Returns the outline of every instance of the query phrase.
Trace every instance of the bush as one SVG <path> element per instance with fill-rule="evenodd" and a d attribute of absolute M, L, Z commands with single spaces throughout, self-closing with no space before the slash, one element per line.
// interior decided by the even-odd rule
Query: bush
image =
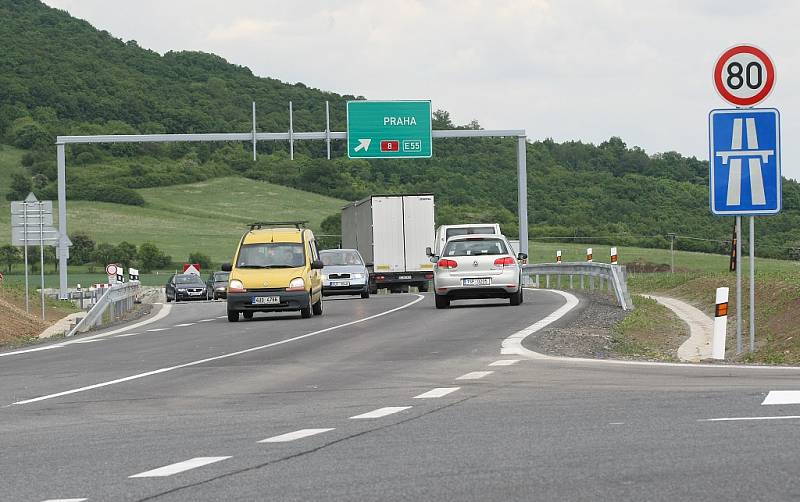
<path fill-rule="evenodd" d="M 140 272 L 146 273 L 156 269 L 164 268 L 169 266 L 171 262 L 171 257 L 162 252 L 155 244 L 147 242 L 139 246 L 138 255 L 138 264 L 141 269 Z"/>
<path fill-rule="evenodd" d="M 82 200 L 108 202 L 136 206 L 144 206 L 144 199 L 139 193 L 132 189 L 114 184 L 107 184 L 101 185 L 82 182 L 67 184 L 67 198 L 74 200 Z"/>
<path fill-rule="evenodd" d="M 188 263 L 195 263 L 200 265 L 202 270 L 210 270 L 214 267 L 210 257 L 202 253 L 198 252 L 194 252 L 189 255 L 188 259 Z"/>

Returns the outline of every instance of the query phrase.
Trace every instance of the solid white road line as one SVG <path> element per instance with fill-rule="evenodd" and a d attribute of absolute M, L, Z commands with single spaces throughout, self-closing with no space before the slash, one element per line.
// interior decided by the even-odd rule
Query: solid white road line
<path fill-rule="evenodd" d="M 272 437 L 257 442 L 259 443 L 272 443 L 287 442 L 296 440 L 334 430 L 334 428 L 321 428 L 319 429 L 303 429 L 296 431 Z"/>
<path fill-rule="evenodd" d="M 416 299 L 406 304 L 377 314 L 338 325 L 333 326 L 302 335 L 264 345 L 194 361 L 178 365 L 158 369 L 117 379 L 34 398 L 15 402 L 11 405 L 19 405 L 32 403 L 78 393 L 147 377 L 180 369 L 199 365 L 209 362 L 233 357 L 282 345 L 361 323 L 385 316 L 412 306 L 426 298 L 422 295 L 416 294 Z"/>
<path fill-rule="evenodd" d="M 194 325 L 196 323 L 181 323 L 183 324 L 178 324 L 174 326 L 176 327 L 186 327 Z"/>
<path fill-rule="evenodd" d="M 448 387 L 444 388 L 435 388 L 420 395 L 414 396 L 414 399 L 418 399 L 439 398 L 447 395 L 460 389 L 460 387 Z"/>
<path fill-rule="evenodd" d="M 49 499 L 42 502 L 83 502 L 89 500 L 86 498 L 72 498 L 70 499 Z"/>
<path fill-rule="evenodd" d="M 463 375 L 456 378 L 455 380 L 471 380 L 480 379 L 495 372 L 493 371 L 475 371 Z"/>
<path fill-rule="evenodd" d="M 689 368 L 717 371 L 730 371 L 736 369 L 774 371 L 785 371 L 795 373 L 800 370 L 800 366 L 767 366 L 720 364 L 677 363 L 619 360 L 611 359 L 598 359 L 558 356 L 552 356 L 530 350 L 522 346 L 522 341 L 528 336 L 538 331 L 567 314 L 573 308 L 579 304 L 578 299 L 570 293 L 558 290 L 534 289 L 532 291 L 545 291 L 560 295 L 567 299 L 567 303 L 545 318 L 530 326 L 511 335 L 502 342 L 501 349 L 501 355 L 518 355 L 537 360 L 583 364 L 636 366 L 651 367 L 666 367 Z"/>
<path fill-rule="evenodd" d="M 770 391 L 762 403 L 762 405 L 771 405 L 794 404 L 800 404 L 800 391 Z"/>
<path fill-rule="evenodd" d="M 160 477 L 165 477 L 214 463 L 231 458 L 230 456 L 223 456 L 221 457 L 199 457 L 169 465 L 152 470 L 129 476 L 129 478 Z"/>
<path fill-rule="evenodd" d="M 60 348 L 64 346 L 64 344 L 56 344 L 52 345 L 48 345 L 43 347 L 39 347 L 11 352 L 4 353 L 0 353 L 0 357 L 15 355 L 28 353 L 35 352 L 44 351 L 57 348 Z"/>
<path fill-rule="evenodd" d="M 505 360 L 501 360 L 495 361 L 489 364 L 489 366 L 509 366 L 517 363 L 520 360 L 512 359 L 507 359 Z"/>
<path fill-rule="evenodd" d="M 711 422 L 734 421 L 748 421 L 771 420 L 798 419 L 800 419 L 800 416 L 763 416 L 761 417 L 733 417 L 723 418 L 703 419 L 697 420 L 703 422 Z"/>
<path fill-rule="evenodd" d="M 412 408 L 412 406 L 402 406 L 398 407 L 387 407 L 381 408 L 362 414 L 350 417 L 350 419 L 364 419 L 379 418 Z"/>

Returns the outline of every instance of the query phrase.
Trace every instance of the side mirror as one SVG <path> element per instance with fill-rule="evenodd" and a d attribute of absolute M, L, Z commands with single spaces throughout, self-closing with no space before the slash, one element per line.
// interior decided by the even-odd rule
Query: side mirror
<path fill-rule="evenodd" d="M 365 267 L 367 268 L 371 268 L 375 265 L 372 263 L 365 263 Z"/>
<path fill-rule="evenodd" d="M 433 256 L 432 249 L 429 245 L 427 248 L 426 246 L 426 251 L 425 251 L 427 256 L 429 257 Z"/>
<path fill-rule="evenodd" d="M 323 268 L 324 266 L 323 262 L 320 260 L 313 260 L 311 264 L 311 269 L 314 270 L 318 270 Z"/>
<path fill-rule="evenodd" d="M 519 253 L 517 256 L 518 259 L 521 260 L 527 260 L 528 256 L 526 253 Z"/>
<path fill-rule="evenodd" d="M 439 260 L 439 256 L 434 255 L 430 255 L 430 259 L 431 263 L 437 263 Z"/>
<path fill-rule="evenodd" d="M 231 263 L 225 263 L 221 264 L 221 270 L 223 271 L 230 272 L 232 269 L 232 267 Z"/>

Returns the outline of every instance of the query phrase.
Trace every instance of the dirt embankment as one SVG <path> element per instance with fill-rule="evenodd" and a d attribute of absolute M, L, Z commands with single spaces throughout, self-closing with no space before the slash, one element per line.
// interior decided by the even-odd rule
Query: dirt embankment
<path fill-rule="evenodd" d="M 22 344 L 34 338 L 50 324 L 26 313 L 23 307 L 21 310 L 18 306 L 3 298 L 0 298 L 0 347 L 14 346 Z"/>

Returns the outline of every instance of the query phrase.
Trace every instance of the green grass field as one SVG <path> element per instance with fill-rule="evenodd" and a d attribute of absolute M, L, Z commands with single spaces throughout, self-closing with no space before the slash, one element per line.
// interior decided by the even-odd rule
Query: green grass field
<path fill-rule="evenodd" d="M 251 221 L 267 221 L 307 220 L 311 228 L 318 229 L 322 219 L 341 210 L 346 201 L 239 177 L 229 177 L 193 184 L 139 190 L 146 202 L 144 207 L 127 206 L 108 203 L 81 201 L 68 201 L 68 229 L 70 233 L 85 232 L 98 242 L 116 244 L 124 240 L 139 245 L 145 242 L 153 242 L 176 261 L 185 260 L 191 252 L 203 252 L 216 262 L 229 261 L 240 238 Z M 10 217 L 8 211 L 0 211 L 0 235 L 10 238 Z"/>

